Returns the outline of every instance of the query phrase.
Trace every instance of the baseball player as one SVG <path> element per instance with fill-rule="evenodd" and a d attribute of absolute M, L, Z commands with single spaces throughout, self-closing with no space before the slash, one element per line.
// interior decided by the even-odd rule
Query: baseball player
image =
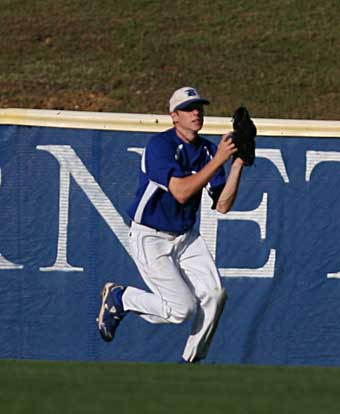
<path fill-rule="evenodd" d="M 132 221 L 129 233 L 134 259 L 141 275 L 150 291 L 143 290 L 130 286 L 121 286 L 111 282 L 105 284 L 102 291 L 102 301 L 97 321 L 100 334 L 105 341 L 112 341 L 117 328 L 127 312 L 135 313 L 151 323 L 169 323 L 180 324 L 188 318 L 193 317 L 191 333 L 187 341 L 182 357 L 184 362 L 193 363 L 205 358 L 211 341 L 226 301 L 226 293 L 222 286 L 217 268 L 204 240 L 194 226 L 201 199 L 202 189 L 206 189 L 212 200 L 212 208 L 227 214 L 235 200 L 244 163 L 241 158 L 234 156 L 227 178 L 222 165 L 236 153 L 237 149 L 229 133 L 223 135 L 217 147 L 212 143 L 198 134 L 204 123 L 204 106 L 210 102 L 201 97 L 194 87 L 184 87 L 175 91 L 170 98 L 169 107 L 173 124 L 173 128 L 153 136 L 146 146 L 141 161 L 140 182 L 135 199 L 128 211 Z"/>

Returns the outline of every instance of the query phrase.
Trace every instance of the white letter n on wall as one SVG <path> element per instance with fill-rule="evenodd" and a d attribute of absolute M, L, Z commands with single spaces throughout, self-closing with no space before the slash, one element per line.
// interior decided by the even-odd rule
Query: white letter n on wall
<path fill-rule="evenodd" d="M 63 271 L 83 271 L 83 267 L 75 267 L 69 264 L 67 260 L 67 237 L 69 210 L 69 200 L 70 178 L 71 175 L 86 194 L 90 201 L 104 219 L 121 243 L 127 250 L 129 254 L 127 238 L 128 238 L 128 229 L 122 218 L 102 190 L 73 149 L 68 145 L 51 145 L 43 146 L 39 145 L 36 149 L 48 152 L 56 158 L 60 165 L 59 225 L 57 256 L 55 263 L 52 266 L 39 268 L 42 271 L 52 271 L 56 270 Z"/>

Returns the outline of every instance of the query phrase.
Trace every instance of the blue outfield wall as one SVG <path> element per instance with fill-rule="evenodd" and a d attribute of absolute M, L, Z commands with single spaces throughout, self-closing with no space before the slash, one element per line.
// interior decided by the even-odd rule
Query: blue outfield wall
<path fill-rule="evenodd" d="M 121 325 L 113 343 L 104 343 L 99 337 L 95 321 L 100 303 L 99 293 L 104 282 L 108 280 L 140 287 L 145 287 L 130 256 L 127 242 L 128 220 L 126 210 L 136 189 L 141 152 L 152 133 L 2 125 L 0 133 L 0 357 L 61 360 L 134 361 L 178 361 L 190 328 L 190 321 L 180 326 L 150 324 L 130 313 Z M 244 170 L 238 197 L 232 211 L 225 216 L 211 210 L 209 200 L 204 195 L 198 224 L 215 257 L 229 298 L 206 362 L 300 365 L 340 365 L 340 190 L 340 140 L 335 138 L 281 137 L 259 136 L 257 142 L 256 166 Z M 219 136 L 209 136 L 217 144 Z"/>

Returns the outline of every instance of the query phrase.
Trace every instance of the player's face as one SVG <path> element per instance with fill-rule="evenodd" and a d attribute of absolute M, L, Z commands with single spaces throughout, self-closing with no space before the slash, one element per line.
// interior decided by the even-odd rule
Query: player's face
<path fill-rule="evenodd" d="M 202 104 L 196 104 L 198 103 L 187 106 L 184 110 L 177 110 L 171 114 L 173 120 L 176 127 L 181 129 L 190 133 L 196 133 L 202 128 L 204 120 L 204 109 Z"/>

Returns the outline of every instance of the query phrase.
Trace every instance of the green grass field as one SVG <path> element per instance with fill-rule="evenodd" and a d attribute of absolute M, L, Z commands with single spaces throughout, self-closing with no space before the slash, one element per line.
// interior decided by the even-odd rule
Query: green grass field
<path fill-rule="evenodd" d="M 0 364 L 0 412 L 4 414 L 22 414 L 112 413 L 116 414 L 135 413 L 163 413 L 168 414 L 180 413 L 277 414 L 304 414 L 338 413 L 340 406 L 340 369 L 336 368 L 236 366 L 218 365 L 194 365 L 123 363 L 84 363 L 2 360 Z"/>
<path fill-rule="evenodd" d="M 200 0 L 193 3 L 187 0 L 103 0 L 96 2 L 85 0 L 0 0 L 0 107 L 83 110 L 133 113 L 167 113 L 168 98 L 175 88 L 189 84 L 198 88 L 213 102 L 206 114 L 213 116 L 230 116 L 237 105 L 244 104 L 249 107 L 253 116 L 265 118 L 340 119 L 340 65 L 340 39 L 339 35 L 340 5 L 339 0 L 231 0 Z"/>

